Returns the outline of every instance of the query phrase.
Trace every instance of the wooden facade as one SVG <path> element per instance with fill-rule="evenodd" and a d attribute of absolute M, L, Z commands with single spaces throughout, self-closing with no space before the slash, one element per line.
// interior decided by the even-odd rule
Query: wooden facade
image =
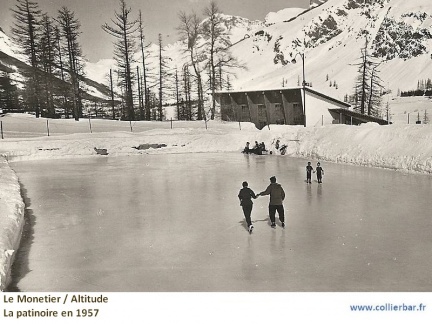
<path fill-rule="evenodd" d="M 269 124 L 286 124 L 299 125 L 303 124 L 303 112 L 302 97 L 300 92 L 293 89 L 276 90 L 231 92 L 217 92 L 216 99 L 220 106 L 221 110 L 222 119 L 228 121 L 233 121 L 252 122 L 260 129 Z"/>

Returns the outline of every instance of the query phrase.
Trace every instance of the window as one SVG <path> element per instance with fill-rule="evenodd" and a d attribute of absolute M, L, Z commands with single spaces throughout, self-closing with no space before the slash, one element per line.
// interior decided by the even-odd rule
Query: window
<path fill-rule="evenodd" d="M 266 119 L 266 109 L 265 105 L 262 104 L 258 104 L 258 118 L 261 119 Z"/>
<path fill-rule="evenodd" d="M 284 112 L 282 110 L 282 104 L 280 103 L 275 103 L 275 111 L 276 113 L 280 113 Z"/>

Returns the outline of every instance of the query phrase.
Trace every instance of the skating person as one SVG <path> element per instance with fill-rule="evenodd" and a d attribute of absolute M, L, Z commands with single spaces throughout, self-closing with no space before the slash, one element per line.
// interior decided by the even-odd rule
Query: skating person
<path fill-rule="evenodd" d="M 318 161 L 316 169 L 317 179 L 318 183 L 322 183 L 322 175 L 324 175 L 324 171 L 320 165 L 320 161 L 319 163 Z"/>
<path fill-rule="evenodd" d="M 251 215 L 253 204 L 252 200 L 250 199 L 252 198 L 256 199 L 257 197 L 253 191 L 248 187 L 248 183 L 245 181 L 241 184 L 243 188 L 239 191 L 238 197 L 240 201 L 246 221 L 248 228 L 249 233 L 252 233 L 253 227 L 251 219 Z"/>
<path fill-rule="evenodd" d="M 270 179 L 270 184 L 265 191 L 258 194 L 257 197 L 259 196 L 270 195 L 269 208 L 269 214 L 272 228 L 276 227 L 275 220 L 275 216 L 277 210 L 279 217 L 282 227 L 286 227 L 285 226 L 284 212 L 283 201 L 285 197 L 285 193 L 281 185 L 276 182 L 276 177 L 272 176 Z"/>
<path fill-rule="evenodd" d="M 307 166 L 306 167 L 306 171 L 307 183 L 311 183 L 311 173 L 314 172 L 315 172 L 312 166 L 311 167 L 311 162 L 308 162 Z"/>

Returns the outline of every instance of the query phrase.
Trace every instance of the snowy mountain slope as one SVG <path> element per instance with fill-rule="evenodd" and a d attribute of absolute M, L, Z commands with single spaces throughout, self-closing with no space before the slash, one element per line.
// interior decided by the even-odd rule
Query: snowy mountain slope
<path fill-rule="evenodd" d="M 255 30 L 263 27 L 264 23 L 260 21 L 253 21 L 240 17 L 221 14 L 222 24 L 225 30 L 229 35 L 229 39 L 232 44 L 236 44 L 243 41 L 246 35 L 250 35 Z M 163 56 L 166 62 L 167 70 L 172 73 L 175 73 L 175 69 L 180 70 L 186 62 L 190 62 L 189 54 L 185 52 L 186 45 L 179 40 L 173 43 L 163 46 Z M 102 83 L 106 83 L 106 76 L 110 68 L 115 69 L 116 65 L 115 61 L 112 57 L 111 59 L 102 59 L 96 63 L 86 62 L 86 71 L 90 78 Z M 146 59 L 147 68 L 149 72 L 150 79 L 150 83 L 155 83 L 158 78 L 159 46 L 155 44 L 149 44 L 145 54 L 149 56 Z M 134 68 L 138 65 L 141 69 L 141 53 L 139 49 L 134 56 L 135 61 Z M 203 25 L 207 20 L 202 20 Z M 162 38 L 162 44 L 166 41 Z M 201 39 L 200 44 L 205 42 Z"/>
<path fill-rule="evenodd" d="M 0 72 L 4 72 L 9 73 L 12 80 L 20 87 L 24 79 L 23 75 L 26 71 L 30 71 L 31 67 L 27 61 L 27 58 L 20 53 L 20 49 L 0 28 Z M 85 85 L 86 89 L 84 95 L 84 99 L 95 100 L 110 100 L 110 93 L 108 88 L 104 85 L 85 76 L 80 79 Z M 59 79 L 56 79 L 55 86 L 60 86 L 63 81 Z"/>
<path fill-rule="evenodd" d="M 297 64 L 290 63 L 296 53 L 305 53 L 305 63 L 306 81 L 312 83 L 313 87 L 341 99 L 346 94 L 351 94 L 356 74 L 355 64 L 359 62 L 361 48 L 365 47 L 365 35 L 369 35 L 368 51 L 375 56 L 377 62 L 382 62 L 379 68 L 384 85 L 396 93 L 398 89 L 407 90 L 416 88 L 418 79 L 425 79 L 432 76 L 431 52 L 432 44 L 430 35 L 432 31 L 432 3 L 428 0 L 412 2 L 397 0 L 366 1 L 362 0 L 330 0 L 320 6 L 306 12 L 289 22 L 280 22 L 263 28 L 251 38 L 233 47 L 233 52 L 238 55 L 242 52 L 243 61 L 248 62 L 249 70 L 241 73 L 234 84 L 240 89 L 280 87 L 284 79 L 287 86 L 297 85 L 302 73 L 301 58 L 297 55 Z M 329 86 L 330 81 L 338 83 L 337 89 Z"/>
<path fill-rule="evenodd" d="M 226 28 L 231 32 L 232 52 L 248 69 L 230 70 L 236 74 L 238 79 L 232 79 L 233 88 L 248 90 L 298 86 L 302 81 L 302 64 L 300 54 L 305 54 L 305 69 L 306 81 L 312 84 L 313 88 L 341 100 L 347 95 L 352 95 L 362 48 L 366 47 L 366 35 L 368 39 L 368 53 L 374 56 L 374 60 L 381 63 L 378 70 L 384 86 L 391 91 L 391 95 L 383 99 L 383 109 L 387 102 L 392 105 L 398 92 L 416 89 L 418 81 L 432 77 L 432 40 L 430 36 L 432 32 L 432 3 L 428 0 L 410 2 L 399 0 L 330 0 L 305 10 L 287 9 L 269 14 L 265 22 L 251 22 L 239 17 L 224 16 Z M 188 59 L 184 52 L 184 47 L 179 41 L 164 48 L 164 53 L 169 59 L 170 69 L 180 68 Z M 394 113 L 389 115 L 399 122 L 406 121 L 406 111 L 416 112 L 417 108 L 401 109 L 402 105 L 398 104 Z M 157 46 L 153 46 L 151 57 L 153 75 L 157 76 Z M 397 101 L 416 107 L 421 106 L 423 110 L 432 107 L 432 102 L 426 99 L 419 105 L 415 105 L 409 100 Z M 297 64 L 290 63 L 295 56 Z"/>
<path fill-rule="evenodd" d="M 304 8 L 286 8 L 276 12 L 271 12 L 266 15 L 265 19 L 265 23 L 266 25 L 270 25 L 276 23 L 287 21 L 297 16 L 305 10 Z"/>

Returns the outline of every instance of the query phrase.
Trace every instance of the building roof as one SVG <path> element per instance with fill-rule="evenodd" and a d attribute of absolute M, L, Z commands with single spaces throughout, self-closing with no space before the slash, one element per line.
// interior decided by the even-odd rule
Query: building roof
<path fill-rule="evenodd" d="M 297 90 L 301 90 L 304 88 L 300 86 L 300 87 L 279 88 L 269 89 L 249 89 L 234 90 L 220 91 L 216 91 L 215 94 L 227 94 L 255 92 L 261 92 L 276 91 Z M 337 99 L 324 94 L 306 86 L 305 89 L 306 91 L 321 97 L 339 104 L 344 106 L 348 108 L 352 106 L 351 105 L 345 102 L 341 101 Z"/>

